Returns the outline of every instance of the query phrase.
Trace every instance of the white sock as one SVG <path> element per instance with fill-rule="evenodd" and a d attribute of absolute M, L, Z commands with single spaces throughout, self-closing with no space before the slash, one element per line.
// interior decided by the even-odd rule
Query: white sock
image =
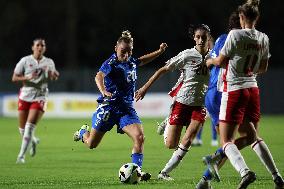
<path fill-rule="evenodd" d="M 33 130 L 34 132 L 35 125 L 31 123 L 26 123 L 25 128 L 25 130 L 22 141 L 20 152 L 18 156 L 19 157 L 24 157 L 25 154 L 29 146 L 33 135 Z"/>
<path fill-rule="evenodd" d="M 276 167 L 275 163 L 271 154 L 267 146 L 263 140 L 256 140 L 251 146 L 252 148 L 256 153 L 259 158 L 265 166 L 267 169 L 272 175 L 273 179 L 275 179 L 278 175 L 280 176 L 277 168 Z"/>
<path fill-rule="evenodd" d="M 178 148 L 175 150 L 171 158 L 165 166 L 163 170 L 160 172 L 164 172 L 168 173 L 170 172 L 178 166 L 181 161 L 188 151 L 188 148 L 186 148 L 181 144 L 179 144 Z"/>
<path fill-rule="evenodd" d="M 249 170 L 249 169 L 246 164 L 243 158 L 243 157 L 235 144 L 228 142 L 230 143 L 226 143 L 223 147 L 223 149 L 228 158 L 235 169 L 240 173 L 241 177 L 245 176 Z"/>
<path fill-rule="evenodd" d="M 19 132 L 22 138 L 24 135 L 24 133 L 25 129 L 19 127 Z"/>

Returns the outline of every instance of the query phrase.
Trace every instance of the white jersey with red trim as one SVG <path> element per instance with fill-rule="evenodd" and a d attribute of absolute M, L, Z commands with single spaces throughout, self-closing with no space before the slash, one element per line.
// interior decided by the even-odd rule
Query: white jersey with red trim
<path fill-rule="evenodd" d="M 170 70 L 175 70 L 179 69 L 182 73 L 182 77 L 183 81 L 179 80 L 178 84 L 182 84 L 176 95 L 176 101 L 180 102 L 180 103 L 192 106 L 203 106 L 204 104 L 205 94 L 207 90 L 208 86 L 209 76 L 209 71 L 205 63 L 207 58 L 209 58 L 209 51 L 204 58 L 195 48 L 191 48 L 181 52 L 176 56 L 167 61 L 167 65 Z"/>
<path fill-rule="evenodd" d="M 44 100 L 45 101 L 47 97 L 48 93 L 48 71 L 55 71 L 55 65 L 52 59 L 45 57 L 44 57 L 39 61 L 37 61 L 32 55 L 28 55 L 30 56 L 23 57 L 17 64 L 14 70 L 14 73 L 18 75 L 29 76 L 35 72 L 38 74 L 38 77 L 34 79 L 28 81 L 24 81 L 23 86 L 20 90 L 19 97 L 19 99 L 29 102 Z"/>
<path fill-rule="evenodd" d="M 269 39 L 267 35 L 254 29 L 238 29 L 236 30 L 231 30 L 229 33 L 225 43 L 220 53 L 225 56 L 229 58 L 229 62 L 227 64 L 226 69 L 222 71 L 222 79 L 223 81 L 221 87 L 220 86 L 221 91 L 226 92 L 233 91 L 246 88 L 257 87 L 256 74 L 259 68 L 261 60 L 268 60 L 270 56 L 269 49 Z"/>

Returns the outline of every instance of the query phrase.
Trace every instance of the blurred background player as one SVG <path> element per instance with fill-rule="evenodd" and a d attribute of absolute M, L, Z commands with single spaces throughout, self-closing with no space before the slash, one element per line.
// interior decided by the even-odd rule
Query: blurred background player
<path fill-rule="evenodd" d="M 25 154 L 30 144 L 32 144 L 30 151 L 30 155 L 34 156 L 36 152 L 36 146 L 40 140 L 34 136 L 34 131 L 37 124 L 43 115 L 47 105 L 48 87 L 48 80 L 58 80 L 59 74 L 56 70 L 53 60 L 44 56 L 46 49 L 45 39 L 38 38 L 33 41 L 32 50 L 33 54 L 28 56 L 23 57 L 17 64 L 14 70 L 12 78 L 12 82 L 21 82 L 24 84 L 20 90 L 18 98 L 18 105 L 19 131 L 22 137 L 22 142 L 20 151 L 18 155 L 16 163 L 25 163 Z"/>
<path fill-rule="evenodd" d="M 172 170 L 177 167 L 180 162 L 189 150 L 193 139 L 194 139 L 198 131 L 205 121 L 206 113 L 204 106 L 205 93 L 207 89 L 209 77 L 209 72 L 205 63 L 210 51 L 208 46 L 208 42 L 211 36 L 209 26 L 202 24 L 194 27 L 190 27 L 190 35 L 194 40 L 196 44 L 193 48 L 184 50 L 174 57 L 167 61 L 165 66 L 159 69 L 135 94 L 136 100 L 142 100 L 150 87 L 156 80 L 169 71 L 180 70 L 184 73 L 180 88 L 175 96 L 175 100 L 172 106 L 169 120 L 164 133 L 165 139 L 165 145 L 170 149 L 176 149 L 168 162 L 158 175 L 158 179 L 169 180 L 174 180 L 168 175 Z M 180 137 L 184 125 L 188 125 L 185 133 L 180 143 Z"/>
<path fill-rule="evenodd" d="M 220 108 L 220 120 L 219 127 L 221 143 L 225 154 L 233 166 L 241 174 L 241 179 L 238 188 L 243 189 L 256 180 L 256 176 L 254 172 L 250 171 L 237 147 L 236 141 L 234 142 L 234 135 L 237 130 L 242 133 L 246 133 L 244 145 L 250 144 L 258 156 L 272 175 L 276 188 L 283 188 L 283 180 L 276 167 L 271 154 L 267 146 L 264 142 L 258 135 L 258 124 L 260 117 L 260 109 L 259 90 L 257 86 L 256 75 L 267 71 L 268 64 L 268 60 L 270 56 L 269 49 L 269 40 L 266 34 L 256 30 L 255 26 L 259 18 L 259 0 L 249 0 L 244 4 L 239 6 L 238 10 L 240 19 L 240 24 L 242 29 L 230 31 L 223 47 L 218 57 L 207 60 L 207 66 L 215 65 L 220 66 L 226 69 L 223 74 L 221 107 Z"/>
<path fill-rule="evenodd" d="M 167 46 L 165 43 L 160 44 L 160 49 L 137 59 L 132 57 L 133 43 L 133 39 L 129 31 L 124 31 L 117 41 L 115 48 L 115 53 L 103 63 L 95 78 L 96 83 L 101 95 L 98 99 L 98 106 L 95 113 L 93 114 L 92 123 L 92 128 L 90 132 L 88 132 L 88 125 L 83 125 L 80 130 L 76 131 L 74 135 L 74 140 L 77 141 L 81 140 L 91 149 L 96 148 L 99 144 L 106 132 L 111 130 L 115 124 L 118 126 L 118 133 L 125 133 L 133 140 L 132 158 L 132 162 L 137 164 L 142 169 L 144 144 L 144 134 L 141 122 L 133 106 L 135 88 L 137 77 L 136 72 L 137 66 L 142 66 L 150 62 L 164 52 Z M 148 173 L 141 172 L 141 180 L 146 181 L 152 176 Z"/>

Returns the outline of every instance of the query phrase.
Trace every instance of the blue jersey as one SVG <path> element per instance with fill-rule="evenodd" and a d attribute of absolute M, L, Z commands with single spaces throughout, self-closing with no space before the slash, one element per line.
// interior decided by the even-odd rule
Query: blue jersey
<path fill-rule="evenodd" d="M 104 80 L 104 84 L 106 88 L 107 91 L 113 94 L 111 98 L 105 98 L 101 95 L 98 99 L 99 104 L 100 103 L 104 101 L 110 102 L 111 104 L 124 105 L 128 105 L 132 106 L 134 100 L 134 96 L 135 88 L 137 77 L 136 72 L 137 66 L 141 63 L 140 60 L 131 57 L 125 62 L 121 62 L 117 61 L 117 58 L 115 52 L 111 57 L 104 62 L 99 70 L 103 72 L 105 75 Z"/>
<path fill-rule="evenodd" d="M 216 58 L 219 54 L 219 53 L 223 46 L 226 40 L 227 36 L 227 34 L 221 34 L 223 35 L 219 36 L 215 43 L 213 48 L 210 54 L 210 55 L 212 58 Z M 212 68 L 210 70 L 210 77 L 209 82 L 208 89 L 215 87 L 217 87 L 218 77 L 220 69 L 220 67 L 212 66 Z"/>

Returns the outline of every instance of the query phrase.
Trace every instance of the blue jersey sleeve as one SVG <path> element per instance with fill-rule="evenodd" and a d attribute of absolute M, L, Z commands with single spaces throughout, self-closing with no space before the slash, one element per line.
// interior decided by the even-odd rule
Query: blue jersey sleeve
<path fill-rule="evenodd" d="M 130 57 L 129 61 L 134 63 L 137 65 L 135 66 L 139 66 L 141 63 L 141 62 L 138 58 Z"/>
<path fill-rule="evenodd" d="M 215 58 L 219 55 L 220 51 L 222 48 L 226 40 L 227 36 L 227 34 L 223 34 L 219 37 L 217 38 L 219 39 L 217 39 L 211 52 L 210 55 L 212 58 Z"/>
<path fill-rule="evenodd" d="M 106 76 L 107 75 L 111 72 L 111 67 L 109 63 L 110 62 L 107 62 L 105 61 L 100 68 L 99 71 L 103 72 Z"/>
<path fill-rule="evenodd" d="M 113 54 L 110 58 L 105 61 L 100 68 L 99 71 L 101 71 L 106 75 L 108 75 L 111 71 L 112 69 L 111 64 L 115 62 L 116 58 L 115 54 Z"/>

